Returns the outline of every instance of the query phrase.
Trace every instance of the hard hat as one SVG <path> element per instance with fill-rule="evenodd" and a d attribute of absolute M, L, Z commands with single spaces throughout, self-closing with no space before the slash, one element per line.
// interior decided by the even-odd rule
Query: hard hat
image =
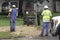
<path fill-rule="evenodd" d="M 47 4 L 46 6 L 45 4 L 44 8 L 48 8 Z"/>
<path fill-rule="evenodd" d="M 17 7 L 14 5 L 12 5 L 12 7 Z"/>
<path fill-rule="evenodd" d="M 25 13 L 28 14 L 28 11 Z"/>

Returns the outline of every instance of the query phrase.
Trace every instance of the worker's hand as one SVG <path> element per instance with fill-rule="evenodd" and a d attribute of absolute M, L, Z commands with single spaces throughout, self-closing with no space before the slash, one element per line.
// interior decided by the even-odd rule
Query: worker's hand
<path fill-rule="evenodd" d="M 7 17 L 10 17 L 10 13 L 9 13 Z"/>
<path fill-rule="evenodd" d="M 16 16 L 18 16 L 18 13 L 16 13 Z"/>

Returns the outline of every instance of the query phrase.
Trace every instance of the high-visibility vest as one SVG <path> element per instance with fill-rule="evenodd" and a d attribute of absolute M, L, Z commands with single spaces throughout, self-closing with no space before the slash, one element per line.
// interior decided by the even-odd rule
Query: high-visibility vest
<path fill-rule="evenodd" d="M 51 11 L 49 10 L 44 10 L 42 13 L 43 17 L 43 21 L 46 20 L 50 20 L 50 18 L 52 15 Z"/>

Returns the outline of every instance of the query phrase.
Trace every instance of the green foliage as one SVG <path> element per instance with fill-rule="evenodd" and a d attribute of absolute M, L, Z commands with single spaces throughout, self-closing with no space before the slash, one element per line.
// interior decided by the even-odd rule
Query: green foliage
<path fill-rule="evenodd" d="M 17 35 L 13 34 L 10 34 L 10 32 L 0 32 L 0 38 L 13 38 Z"/>
<path fill-rule="evenodd" d="M 41 3 L 43 3 L 44 0 L 37 0 Z"/>
<path fill-rule="evenodd" d="M 34 0 L 35 3 L 38 1 L 41 3 L 43 3 L 44 0 L 38 0 Z"/>
<path fill-rule="evenodd" d="M 38 2 L 43 3 L 44 0 L 34 0 L 35 2 L 40 1 Z M 45 0 L 48 2 L 49 2 L 49 0 Z"/>
<path fill-rule="evenodd" d="M 60 0 L 52 0 L 55 1 L 60 1 Z"/>
<path fill-rule="evenodd" d="M 9 36 L 9 33 L 7 32 L 0 32 L 0 38 L 5 38 Z"/>
<path fill-rule="evenodd" d="M 60 16 L 60 13 L 53 13 L 53 17 L 56 16 Z"/>

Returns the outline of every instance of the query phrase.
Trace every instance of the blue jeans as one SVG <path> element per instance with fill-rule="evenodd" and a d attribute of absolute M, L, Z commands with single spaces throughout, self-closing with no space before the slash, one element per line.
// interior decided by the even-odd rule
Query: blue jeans
<path fill-rule="evenodd" d="M 49 22 L 43 22 L 41 34 L 42 36 L 44 32 L 45 27 L 46 29 L 46 35 L 48 35 L 48 30 Z"/>
<path fill-rule="evenodd" d="M 10 30 L 11 32 L 15 31 L 15 19 L 10 19 Z"/>

